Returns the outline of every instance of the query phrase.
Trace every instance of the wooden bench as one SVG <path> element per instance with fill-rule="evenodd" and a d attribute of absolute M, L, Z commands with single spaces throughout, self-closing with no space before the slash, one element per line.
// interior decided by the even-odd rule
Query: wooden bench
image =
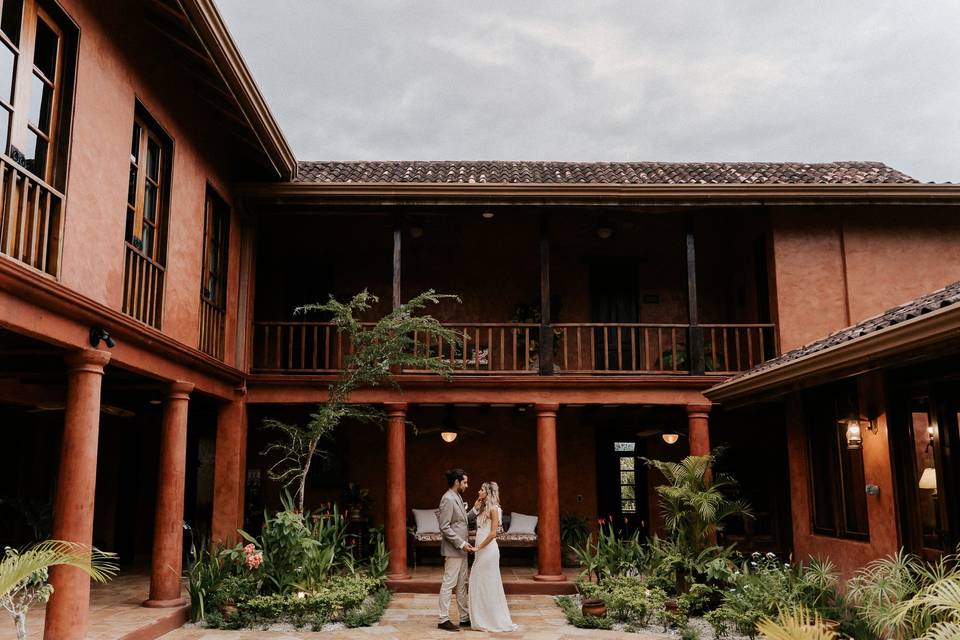
<path fill-rule="evenodd" d="M 498 546 L 502 549 L 536 549 L 538 545 L 538 534 L 509 533 L 510 515 L 504 513 L 501 532 L 497 536 Z M 413 565 L 415 569 L 418 562 L 418 554 L 421 549 L 436 550 L 435 557 L 440 558 L 439 551 L 442 534 L 438 532 L 422 533 L 416 532 L 415 523 L 409 528 L 412 552 Z M 472 528 L 469 532 L 469 544 L 476 544 L 476 530 Z"/>

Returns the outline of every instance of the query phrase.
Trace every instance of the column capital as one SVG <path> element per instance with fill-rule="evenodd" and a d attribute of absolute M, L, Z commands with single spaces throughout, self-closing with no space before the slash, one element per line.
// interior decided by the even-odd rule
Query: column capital
<path fill-rule="evenodd" d="M 689 404 L 685 406 L 688 417 L 700 417 L 707 418 L 713 406 L 711 404 Z"/>
<path fill-rule="evenodd" d="M 559 403 L 537 403 L 534 405 L 534 409 L 537 415 L 556 415 L 559 409 Z"/>
<path fill-rule="evenodd" d="M 105 367 L 110 360 L 111 354 L 109 351 L 87 348 L 74 351 L 68 354 L 65 358 L 66 363 L 69 371 L 83 371 L 94 373 L 102 374 Z"/>
<path fill-rule="evenodd" d="M 408 404 L 403 402 L 389 402 L 383 404 L 388 417 L 405 417 L 408 409 Z"/>
<path fill-rule="evenodd" d="M 173 399 L 188 400 L 191 393 L 196 385 L 190 382 L 177 380 L 169 383 L 166 390 L 166 399 Z"/>

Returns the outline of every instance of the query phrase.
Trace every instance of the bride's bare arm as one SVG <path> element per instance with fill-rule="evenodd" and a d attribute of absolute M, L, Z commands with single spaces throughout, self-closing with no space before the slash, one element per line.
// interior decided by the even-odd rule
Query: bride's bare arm
<path fill-rule="evenodd" d="M 496 539 L 497 532 L 499 528 L 499 521 L 500 517 L 498 509 L 491 509 L 490 514 L 490 532 L 481 544 L 477 548 L 478 550 L 484 548 L 494 540 Z"/>

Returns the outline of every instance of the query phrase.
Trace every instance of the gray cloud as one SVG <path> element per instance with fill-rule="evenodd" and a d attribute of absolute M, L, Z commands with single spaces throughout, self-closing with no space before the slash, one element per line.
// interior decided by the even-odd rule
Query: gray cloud
<path fill-rule="evenodd" d="M 954 0 L 912 4 L 883 1 L 803 2 L 674 0 L 669 2 L 556 0 L 468 3 L 443 1 L 289 0 L 221 0 L 220 10 L 299 159 L 562 160 L 781 161 L 880 160 L 923 180 L 960 181 L 960 4 Z"/>

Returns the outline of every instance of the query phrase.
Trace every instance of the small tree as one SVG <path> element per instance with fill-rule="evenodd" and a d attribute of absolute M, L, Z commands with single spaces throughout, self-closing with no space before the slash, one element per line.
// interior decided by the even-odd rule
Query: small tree
<path fill-rule="evenodd" d="M 69 565 L 80 569 L 99 582 L 105 582 L 117 572 L 117 567 L 113 562 L 116 556 L 80 544 L 55 540 L 50 540 L 36 544 L 22 552 L 8 547 L 0 564 L 0 605 L 12 615 L 18 640 L 26 640 L 26 616 L 30 607 L 37 602 L 46 602 L 53 593 L 53 586 L 48 583 L 48 569 L 54 565 Z"/>
<path fill-rule="evenodd" d="M 301 513 L 304 508 L 306 482 L 313 460 L 328 453 L 321 448 L 322 441 L 345 419 L 368 423 L 383 423 L 383 411 L 369 405 L 350 403 L 350 394 L 360 388 L 387 386 L 400 389 L 393 375 L 404 368 L 425 371 L 449 378 L 454 366 L 439 353 L 433 355 L 428 348 L 414 349 L 414 336 L 427 345 L 442 343 L 462 345 L 462 338 L 430 315 L 415 315 L 431 304 L 437 304 L 446 299 L 460 300 L 457 296 L 437 293 L 429 290 L 416 296 L 370 326 L 363 326 L 357 316 L 368 310 L 379 300 L 365 289 L 347 302 L 339 302 L 332 295 L 327 302 L 307 305 L 297 308 L 294 314 L 329 313 L 338 333 L 346 334 L 350 347 L 343 366 L 336 379 L 328 388 L 328 399 L 318 406 L 305 425 L 289 424 L 271 419 L 264 420 L 264 426 L 280 431 L 284 437 L 268 446 L 263 453 L 277 453 L 281 457 L 268 471 L 268 476 L 294 489 L 297 508 Z"/>

